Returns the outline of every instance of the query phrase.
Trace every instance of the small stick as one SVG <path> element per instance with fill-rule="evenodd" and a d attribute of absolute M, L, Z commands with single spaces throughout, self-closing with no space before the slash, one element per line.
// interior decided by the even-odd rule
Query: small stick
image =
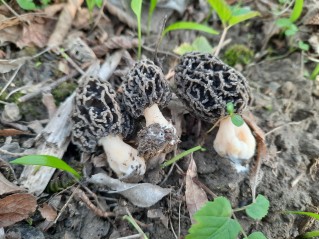
<path fill-rule="evenodd" d="M 4 87 L 0 93 L 0 97 L 2 95 L 4 91 L 5 91 L 15 78 L 20 69 L 22 65 L 23 64 L 20 64 L 17 69 L 16 69 L 14 73 L 11 77 L 10 79 Z"/>

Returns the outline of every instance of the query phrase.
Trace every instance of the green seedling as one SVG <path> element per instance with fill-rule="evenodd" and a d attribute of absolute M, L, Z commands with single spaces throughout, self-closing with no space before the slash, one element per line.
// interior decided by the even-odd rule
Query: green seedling
<path fill-rule="evenodd" d="M 310 46 L 309 45 L 309 44 L 302 42 L 304 41 L 299 41 L 298 43 L 298 47 L 303 51 L 309 51 Z"/>
<path fill-rule="evenodd" d="M 301 215 L 307 216 L 312 218 L 318 221 L 319 221 L 319 214 L 317 213 L 310 212 L 298 211 L 286 211 L 285 213 Z M 300 238 L 315 238 L 319 237 L 319 230 L 315 230 L 313 231 L 307 232 L 297 237 Z"/>
<path fill-rule="evenodd" d="M 36 2 L 39 2 L 39 1 L 27 0 L 17 0 L 17 2 L 20 7 L 21 8 L 25 10 L 33 10 L 43 7 L 47 6 L 50 2 L 50 0 L 40 0 L 40 3 L 40 5 L 36 5 L 35 1 Z"/>
<path fill-rule="evenodd" d="M 208 41 L 204 36 L 202 36 L 195 38 L 195 40 L 191 43 L 193 44 L 186 43 L 182 43 L 181 45 L 174 49 L 174 52 L 179 55 L 182 55 L 186 53 L 194 51 L 204 53 L 212 53 L 213 49 L 213 48 Z"/>
<path fill-rule="evenodd" d="M 293 23 L 296 22 L 298 20 L 301 15 L 303 8 L 303 0 L 295 0 L 295 3 L 292 11 L 289 17 L 290 18 L 280 18 L 276 20 L 276 24 L 279 28 L 283 29 L 285 35 L 287 36 L 291 36 L 295 35 L 298 31 L 298 27 Z"/>
<path fill-rule="evenodd" d="M 142 3 L 144 1 L 140 0 L 132 0 L 131 3 L 131 8 L 136 16 L 137 20 L 138 30 L 138 59 L 142 58 L 141 57 L 141 48 L 142 42 L 141 25 L 141 21 Z"/>
<path fill-rule="evenodd" d="M 310 78 L 312 80 L 316 80 L 316 78 L 319 74 L 319 64 L 317 64 L 315 68 L 312 72 Z"/>
<path fill-rule="evenodd" d="M 232 209 L 230 201 L 224 197 L 218 197 L 213 200 L 215 201 L 208 202 L 200 209 L 194 214 L 195 224 L 193 224 L 189 230 L 189 234 L 184 238 L 189 239 L 234 239 L 238 238 L 239 234 L 242 233 L 246 239 L 266 239 L 263 233 L 259 232 L 254 232 L 248 236 L 245 232 L 237 219 L 234 214 L 239 211 L 245 211 L 247 215 L 251 218 L 255 220 L 260 220 L 268 214 L 269 202 L 267 198 L 262 195 L 258 195 L 256 199 L 253 203 L 241 208 L 236 209 Z"/>
<path fill-rule="evenodd" d="M 101 8 L 103 4 L 103 0 L 86 0 L 86 3 L 90 13 L 91 12 L 92 12 L 95 6 L 99 7 L 100 8 Z"/>
<path fill-rule="evenodd" d="M 150 0 L 150 5 L 148 15 L 147 29 L 147 33 L 149 34 L 151 22 L 153 14 L 154 11 L 157 5 L 157 0 Z"/>
<path fill-rule="evenodd" d="M 34 165 L 45 166 L 60 169 L 68 172 L 72 174 L 76 179 L 80 180 L 81 178 L 80 174 L 65 162 L 59 158 L 53 156 L 47 155 L 29 155 L 19 158 L 18 158 L 10 162 L 10 163 L 15 164 L 30 165 Z"/>
<path fill-rule="evenodd" d="M 244 122 L 243 118 L 239 115 L 235 113 L 234 112 L 234 104 L 232 102 L 228 102 L 226 105 L 226 109 L 228 113 L 231 118 L 232 123 L 236 126 L 239 127 L 243 125 L 244 123 Z"/>
<path fill-rule="evenodd" d="M 177 155 L 171 159 L 162 164 L 161 167 L 162 168 L 166 167 L 174 163 L 180 159 L 190 154 L 199 150 L 202 151 L 206 151 L 206 149 L 200 146 L 196 146 Z"/>

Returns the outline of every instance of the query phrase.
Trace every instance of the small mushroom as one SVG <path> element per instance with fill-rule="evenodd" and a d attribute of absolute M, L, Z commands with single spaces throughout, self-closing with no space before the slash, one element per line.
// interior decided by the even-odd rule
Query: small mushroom
<path fill-rule="evenodd" d="M 172 95 L 169 88 L 168 83 L 165 79 L 161 68 L 157 66 L 151 60 L 143 60 L 136 63 L 130 70 L 127 75 L 123 84 L 123 100 L 128 111 L 133 117 L 137 118 L 142 115 L 144 115 L 146 122 L 146 127 L 138 133 L 139 143 L 138 148 L 139 155 L 143 156 L 146 160 L 160 153 L 166 153 L 172 150 L 174 145 L 178 142 L 178 138 L 176 135 L 176 130 L 172 124 L 172 123 L 166 120 L 159 108 L 160 107 L 165 107 L 170 100 Z"/>
<path fill-rule="evenodd" d="M 235 126 L 231 121 L 226 108 L 227 103 L 231 102 L 234 106 L 234 113 L 240 114 L 248 105 L 250 101 L 250 90 L 247 82 L 244 76 L 239 72 L 224 63 L 216 57 L 210 54 L 205 53 L 191 52 L 182 56 L 179 63 L 176 67 L 175 71 L 176 93 L 178 96 L 190 110 L 193 113 L 202 120 L 212 123 L 216 123 L 220 119 L 219 129 L 214 144 L 215 151 L 222 156 L 228 156 L 235 164 L 238 171 L 243 171 L 239 164 L 242 160 L 246 160 L 254 156 L 256 144 L 255 139 L 246 123 L 239 127 Z"/>
<path fill-rule="evenodd" d="M 123 135 L 126 136 L 131 130 L 129 120 L 125 120 L 125 118 L 121 112 L 121 108 L 116 99 L 116 94 L 111 85 L 107 82 L 103 82 L 97 77 L 91 76 L 84 80 L 83 85 L 79 87 L 76 94 L 74 111 L 72 119 L 74 123 L 72 139 L 73 143 L 77 145 L 87 152 L 95 152 L 97 145 L 102 145 L 106 154 L 109 165 L 119 178 L 127 178 L 133 176 L 145 174 L 146 167 L 144 159 L 137 155 L 137 150 L 124 142 L 123 141 Z"/>

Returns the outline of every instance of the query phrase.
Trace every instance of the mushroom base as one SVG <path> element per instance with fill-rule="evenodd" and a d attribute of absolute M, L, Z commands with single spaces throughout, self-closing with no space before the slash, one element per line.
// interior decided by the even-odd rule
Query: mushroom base
<path fill-rule="evenodd" d="M 99 144 L 102 145 L 107 156 L 107 160 L 110 167 L 116 174 L 120 178 L 129 178 L 134 177 L 138 175 L 144 175 L 146 170 L 146 165 L 144 159 L 137 155 L 137 150 L 132 147 L 124 142 L 123 143 L 122 137 L 118 136 L 109 135 L 99 140 Z"/>
<path fill-rule="evenodd" d="M 256 141 L 250 129 L 245 122 L 241 127 L 235 126 L 231 121 L 231 117 L 226 118 L 221 120 L 217 134 L 214 143 L 214 148 L 220 156 L 229 158 L 233 162 L 237 172 L 241 172 L 249 170 L 247 166 L 243 166 L 242 164 L 247 164 L 249 159 L 254 156 L 256 145 Z"/>
<path fill-rule="evenodd" d="M 141 130 L 138 134 L 138 138 L 139 144 L 137 149 L 138 151 L 138 155 L 142 157 L 147 160 L 161 153 L 167 153 L 173 150 L 175 145 L 179 142 L 179 140 L 176 134 L 176 130 L 174 126 L 170 124 L 164 126 L 158 123 L 155 123 L 148 126 Z"/>

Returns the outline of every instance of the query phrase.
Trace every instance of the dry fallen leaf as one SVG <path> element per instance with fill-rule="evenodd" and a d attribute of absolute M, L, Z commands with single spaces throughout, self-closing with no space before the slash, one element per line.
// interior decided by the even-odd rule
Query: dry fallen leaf
<path fill-rule="evenodd" d="M 208 200 L 207 196 L 204 190 L 201 188 L 195 183 L 194 184 L 193 178 L 197 177 L 197 169 L 195 161 L 192 155 L 191 154 L 191 159 L 189 165 L 186 175 L 186 188 L 185 193 L 187 208 L 189 212 L 192 224 L 196 222 L 193 218 L 194 213 L 198 211 Z"/>
<path fill-rule="evenodd" d="M 4 136 L 6 137 L 10 136 L 23 135 L 29 135 L 32 133 L 28 132 L 27 132 L 11 128 L 7 129 L 0 130 L 0 136 Z"/>
<path fill-rule="evenodd" d="M 19 187 L 9 181 L 0 173 L 0 195 L 2 195 L 12 193 L 21 192 L 26 190 L 24 189 Z M 1 215 L 1 210 L 0 213 Z"/>
<path fill-rule="evenodd" d="M 52 222 L 56 219 L 57 215 L 57 213 L 55 209 L 50 205 L 49 206 L 46 202 L 45 204 L 44 202 L 43 207 L 40 207 L 39 210 L 43 218 L 47 220 L 48 221 Z"/>
<path fill-rule="evenodd" d="M 89 182 L 98 184 L 106 186 L 113 190 L 108 193 L 118 193 L 127 198 L 130 202 L 139 207 L 150 207 L 156 203 L 169 193 L 171 192 L 171 189 L 158 187 L 159 186 L 148 183 L 142 183 L 138 184 L 130 183 L 125 183 L 117 179 L 112 178 L 103 173 L 99 173 L 92 176 L 89 180 Z"/>
<path fill-rule="evenodd" d="M 24 194 L 20 193 L 22 194 L 14 194 L 6 197 L 2 199 L 0 199 L 0 227 L 6 227 L 15 224 L 15 223 L 27 218 L 35 211 L 37 204 L 36 197 L 30 194 Z"/>

